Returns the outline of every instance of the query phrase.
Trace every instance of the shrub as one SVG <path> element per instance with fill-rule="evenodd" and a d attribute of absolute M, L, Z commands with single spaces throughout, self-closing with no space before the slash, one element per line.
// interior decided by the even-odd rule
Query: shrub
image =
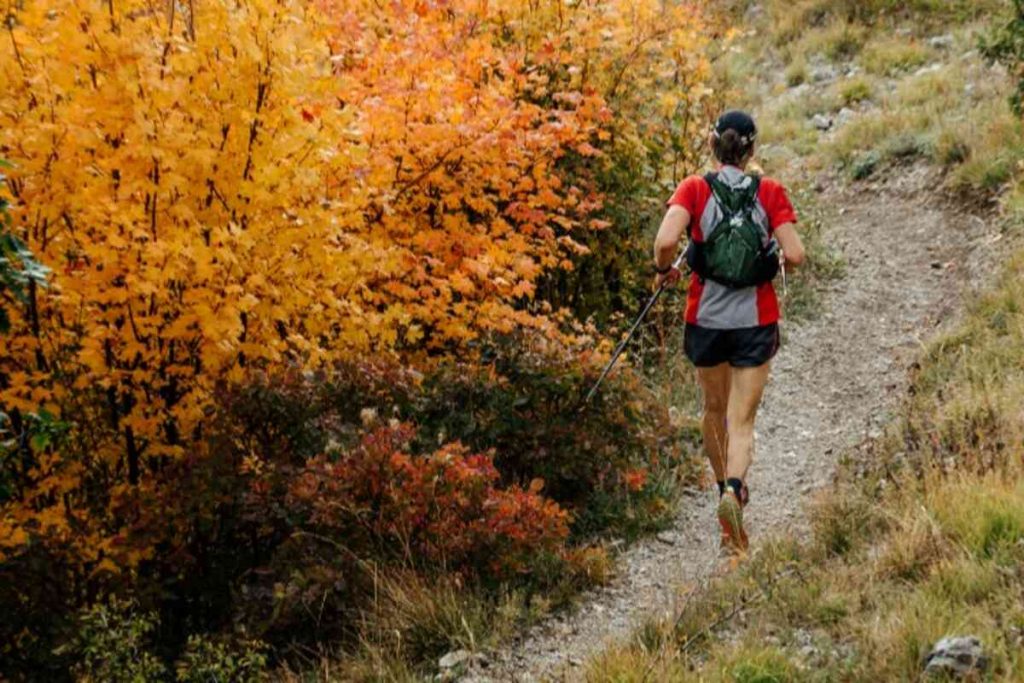
<path fill-rule="evenodd" d="M 329 374 L 293 372 L 273 378 L 256 374 L 247 389 L 224 392 L 208 438 L 212 456 L 166 465 L 165 486 L 140 498 L 126 543 L 145 545 L 152 537 L 176 539 L 158 553 L 141 557 L 138 571 L 117 571 L 107 563 L 95 580 L 111 591 L 131 590 L 142 605 L 161 614 L 161 648 L 169 662 L 195 632 L 217 632 L 235 623 L 279 648 L 293 642 L 358 641 L 380 571 L 410 571 L 433 583 L 448 573 L 479 589 L 482 599 L 494 599 L 510 586 L 533 591 L 553 589 L 556 604 L 571 591 L 604 580 L 608 572 L 602 552 L 576 545 L 608 532 L 632 536 L 669 518 L 679 476 L 691 476 L 692 433 L 684 440 L 640 375 L 624 364 L 609 378 L 599 398 L 581 412 L 578 402 L 604 357 L 584 335 L 575 346 L 521 337 L 494 340 L 479 352 L 488 365 L 443 361 L 421 372 L 383 361 L 339 365 Z M 4 604 L 18 605 L 15 625 L 32 616 L 41 657 L 56 616 L 71 597 L 23 578 L 40 567 L 54 567 L 59 558 L 27 555 L 2 566 Z M 31 595 L 18 585 L 42 588 Z"/>
<path fill-rule="evenodd" d="M 510 480 L 525 483 L 537 478 L 544 480 L 548 495 L 575 508 L 585 508 L 595 493 L 622 490 L 625 472 L 652 465 L 668 469 L 684 460 L 686 444 L 674 440 L 666 405 L 659 405 L 638 374 L 624 367 L 607 383 L 592 404 L 582 407 L 581 401 L 595 375 L 578 364 L 577 354 L 591 355 L 584 342 L 576 347 L 557 347 L 515 338 L 498 340 L 483 353 L 490 364 L 477 368 L 456 361 L 443 364 L 424 379 L 421 402 L 409 416 L 428 430 L 423 434 L 461 440 L 473 449 L 495 448 L 497 468 Z"/>
<path fill-rule="evenodd" d="M 135 600 L 120 600 L 113 596 L 107 602 L 94 604 L 81 612 L 70 641 L 57 650 L 57 654 L 69 656 L 76 681 L 102 683 L 153 683 L 172 680 L 169 670 L 155 653 L 160 620 L 155 612 L 141 613 Z M 184 651 L 174 664 L 174 680 L 186 683 L 257 683 L 266 679 L 267 658 L 264 645 L 256 641 L 238 641 L 194 635 L 189 637 Z"/>
<path fill-rule="evenodd" d="M 112 599 L 107 603 L 99 603 L 83 611 L 79 619 L 73 642 L 64 648 L 72 657 L 75 663 L 73 667 L 75 675 L 81 681 L 101 683 L 146 683 L 163 679 L 166 674 L 165 666 L 152 653 L 152 635 L 159 621 L 155 612 L 139 613 L 135 602 Z"/>
<path fill-rule="evenodd" d="M 881 162 L 881 154 L 873 150 L 858 155 L 855 159 L 851 170 L 851 174 L 854 180 L 865 180 L 874 174 Z"/>
<path fill-rule="evenodd" d="M 842 61 L 851 59 L 858 54 L 865 42 L 867 34 L 866 28 L 860 24 L 843 21 L 836 21 L 824 28 L 806 33 L 793 48 L 795 56 L 811 57 L 815 55 L 821 56 L 833 61 Z"/>
<path fill-rule="evenodd" d="M 257 683 L 269 679 L 266 673 L 267 659 L 264 644 L 257 642 L 232 643 L 203 636 L 190 636 L 184 651 L 175 664 L 175 679 L 181 683 Z"/>
<path fill-rule="evenodd" d="M 226 630 L 234 619 L 258 627 L 286 622 L 273 612 L 295 604 L 304 628 L 275 636 L 318 636 L 320 615 L 306 599 L 326 587 L 346 600 L 330 617 L 337 633 L 365 604 L 366 566 L 411 561 L 391 545 L 411 534 L 420 572 L 456 570 L 492 582 L 530 580 L 533 561 L 556 574 L 571 509 L 587 506 L 592 491 L 647 496 L 641 470 L 681 452 L 666 436 L 665 412 L 644 395 L 639 376 L 625 371 L 607 387 L 617 398 L 575 415 L 581 378 L 593 376 L 593 353 L 583 360 L 555 307 L 602 311 L 629 302 L 647 285 L 645 228 L 661 208 L 667 177 L 685 172 L 696 156 L 686 143 L 705 123 L 708 71 L 699 6 L 617 0 L 564 12 L 563 3 L 249 2 L 170 3 L 166 13 L 133 2 L 104 5 L 57 0 L 12 5 L 0 54 L 0 150 L 18 152 L 10 189 L 12 229 L 54 271 L 52 294 L 8 309 L 11 333 L 0 356 L 0 407 L 12 417 L 0 427 L 0 604 L 5 650 L 0 676 L 61 668 L 47 656 L 69 618 L 92 594 L 123 593 L 161 616 L 161 648 L 181 649 L 190 633 Z M 372 450 L 358 414 L 371 410 L 416 426 L 411 443 L 394 452 Z M 400 490 L 347 487 L 329 479 L 338 471 L 370 471 L 372 463 L 404 483 Z M 518 330 L 556 350 L 492 353 L 490 337 Z M 30 439 L 33 415 L 71 422 L 62 439 Z M 356 517 L 303 497 L 302 483 L 359 509 Z M 441 495 L 453 497 L 465 520 L 439 514 L 434 506 Z M 347 383 L 344 368 L 374 376 Z M 20 251 L 19 278 L 31 272 Z M 361 367 L 368 356 L 386 372 Z M 485 404 L 461 410 L 465 397 Z"/>
<path fill-rule="evenodd" d="M 239 578 L 243 622 L 273 641 L 340 638 L 350 634 L 358 613 L 367 607 L 379 570 L 403 569 L 429 576 L 439 572 L 454 573 L 469 582 L 483 581 L 489 585 L 529 582 L 549 558 L 559 563 L 568 533 L 568 514 L 556 504 L 540 495 L 541 481 L 534 482 L 529 489 L 499 486 L 499 475 L 489 454 L 471 454 L 466 447 L 454 442 L 422 455 L 410 450 L 417 434 L 410 425 L 372 426 L 355 446 L 330 451 L 299 466 L 268 463 L 252 469 L 242 515 L 248 527 L 258 534 L 267 558 L 261 574 Z"/>
<path fill-rule="evenodd" d="M 995 106 L 987 103 L 980 106 L 977 115 L 984 120 L 984 125 L 967 127 L 965 133 L 970 139 L 970 150 L 965 159 L 951 174 L 950 181 L 953 188 L 974 197 L 984 199 L 994 197 L 1019 175 L 1021 163 L 1024 159 L 1024 126 L 1019 118 L 1012 114 L 1007 105 Z"/>
<path fill-rule="evenodd" d="M 893 160 L 905 160 L 927 155 L 930 150 L 930 143 L 924 136 L 910 132 L 905 132 L 894 135 L 884 142 L 883 152 L 886 157 Z"/>
<path fill-rule="evenodd" d="M 870 81 L 864 78 L 851 78 L 840 83 L 839 88 L 839 97 L 842 103 L 847 106 L 859 103 L 872 97 L 872 86 Z"/>
<path fill-rule="evenodd" d="M 572 347 L 519 337 L 493 340 L 479 351 L 488 365 L 444 361 L 420 375 L 383 363 L 340 366 L 331 381 L 296 374 L 230 399 L 232 441 L 252 449 L 252 477 L 246 515 L 266 539 L 287 538 L 271 555 L 265 579 L 246 588 L 247 623 L 269 626 L 268 605 L 275 604 L 274 633 L 296 635 L 306 609 L 327 603 L 327 614 L 357 607 L 359 594 L 372 588 L 374 567 L 412 568 L 429 575 L 440 567 L 474 581 L 539 586 L 600 581 L 605 573 L 589 554 L 564 549 L 566 526 L 572 518 L 574 544 L 601 533 L 635 534 L 670 517 L 678 467 L 689 476 L 690 447 L 670 424 L 666 409 L 626 365 L 612 375 L 598 400 L 581 412 L 579 401 L 595 371 L 578 360 L 589 340 Z M 268 414 L 251 401 L 282 405 L 297 400 L 323 411 L 311 422 L 316 433 L 266 441 L 245 435 L 263 431 L 246 416 Z M 328 443 L 326 454 L 294 461 L 290 443 Z M 321 623 L 318 636 L 330 629 Z"/>
<path fill-rule="evenodd" d="M 55 414 L 76 416 L 75 448 L 22 453 L 17 499 L 2 502 L 0 561 L 42 543 L 87 577 L 100 565 L 130 572 L 187 536 L 190 521 L 169 519 L 166 512 L 181 509 L 168 495 L 217 449 L 210 439 L 219 396 L 241 389 L 252 374 L 318 370 L 366 355 L 396 356 L 411 364 L 450 355 L 472 362 L 475 345 L 488 334 L 533 328 L 554 339 L 560 332 L 551 308 L 537 301 L 547 273 L 572 271 L 589 250 L 582 235 L 604 230 L 602 258 L 621 258 L 623 241 L 639 250 L 641 223 L 613 236 L 598 177 L 629 178 L 638 167 L 618 168 L 605 162 L 673 158 L 678 172 L 693 155 L 682 142 L 700 126 L 707 76 L 699 8 L 620 0 L 563 14 L 561 3 L 521 4 L 325 2 L 206 2 L 162 12 L 113 2 L 108 8 L 64 0 L 12 6 L 0 64 L 0 150 L 17 150 L 15 229 L 54 271 L 54 292 L 33 311 L 15 310 L 10 341 L 0 359 L 0 400 L 7 411 L 29 412 L 42 402 Z M 638 176 L 647 190 L 638 204 L 660 206 L 663 175 L 647 163 Z M 567 275 L 545 295 L 557 305 L 575 305 L 560 287 L 577 289 Z M 135 514 L 168 521 L 136 534 Z M 601 294 L 608 260 L 588 268 Z M 40 134 L 58 119 L 67 135 Z M 634 293 L 647 283 L 637 276 L 625 287 Z M 168 509 L 143 509 L 166 500 Z"/>
<path fill-rule="evenodd" d="M 449 443 L 429 455 L 414 456 L 408 450 L 416 432 L 408 425 L 378 427 L 365 436 L 357 448 L 314 458 L 292 476 L 285 502 L 297 528 L 336 540 L 358 554 L 372 548 L 375 559 L 420 567 L 444 566 L 456 571 L 474 570 L 492 578 L 507 578 L 529 571 L 531 555 L 559 550 L 568 533 L 568 515 L 553 502 L 538 495 L 544 483 L 537 479 L 529 490 L 496 488 L 499 476 L 490 455 L 471 454 L 460 443 Z M 265 484 L 259 477 L 252 484 L 258 492 Z"/>
<path fill-rule="evenodd" d="M 525 486 L 542 479 L 545 494 L 580 516 L 597 498 L 636 501 L 661 491 L 677 472 L 687 476 L 696 438 L 671 424 L 667 403 L 650 390 L 647 380 L 623 361 L 590 405 L 580 404 L 606 357 L 604 345 L 594 350 L 593 330 L 578 330 L 572 343 L 555 342 L 530 333 L 491 337 L 476 347 L 481 361 L 445 359 L 419 372 L 379 361 L 338 365 L 329 379 L 292 374 L 261 382 L 250 390 L 228 396 L 231 439 L 265 460 L 279 462 L 284 452 L 296 453 L 293 443 L 309 443 L 323 449 L 329 440 L 347 446 L 357 445 L 364 430 L 363 418 L 386 422 L 393 419 L 416 426 L 412 452 L 429 454 L 445 443 L 459 441 L 474 453 L 493 451 L 494 464 L 504 482 Z M 316 417 L 291 436 L 283 436 L 284 425 L 275 426 L 274 437 L 254 416 L 269 415 L 268 403 L 278 415 L 297 409 L 281 407 L 294 402 L 317 407 Z M 590 527 L 589 532 L 603 532 L 607 527 Z M 315 449 L 303 453 L 302 458 L 317 454 Z"/>

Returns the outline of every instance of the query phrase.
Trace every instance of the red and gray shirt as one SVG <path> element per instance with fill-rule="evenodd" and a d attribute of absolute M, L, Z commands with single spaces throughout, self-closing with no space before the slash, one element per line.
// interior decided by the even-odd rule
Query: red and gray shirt
<path fill-rule="evenodd" d="M 777 297 L 772 281 L 750 288 L 733 289 L 709 280 L 703 282 L 694 272 L 689 287 L 685 315 L 687 323 L 711 329 L 738 329 L 769 325 L 777 322 L 781 316 Z M 705 178 L 700 176 L 692 176 L 683 180 L 667 204 L 681 206 L 691 215 L 690 238 L 700 244 L 710 235 L 721 220 L 722 213 Z M 761 178 L 755 216 L 765 231 L 765 240 L 769 239 L 777 228 L 788 223 L 796 222 L 797 217 L 783 185 L 769 178 Z M 751 180 L 737 167 L 724 166 L 718 171 L 719 179 L 730 186 L 740 187 Z"/>

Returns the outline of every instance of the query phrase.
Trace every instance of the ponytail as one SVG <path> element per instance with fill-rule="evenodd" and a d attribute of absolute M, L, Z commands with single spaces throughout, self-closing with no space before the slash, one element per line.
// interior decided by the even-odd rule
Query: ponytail
<path fill-rule="evenodd" d="M 744 162 L 751 153 L 753 146 L 753 141 L 750 137 L 742 136 L 735 129 L 728 129 L 720 134 L 714 133 L 714 139 L 713 150 L 716 157 L 722 164 L 738 166 Z"/>

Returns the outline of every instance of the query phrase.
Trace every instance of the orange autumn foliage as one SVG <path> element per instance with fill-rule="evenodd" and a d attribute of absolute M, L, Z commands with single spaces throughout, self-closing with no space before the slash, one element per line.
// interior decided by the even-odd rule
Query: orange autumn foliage
<path fill-rule="evenodd" d="M 138 527 L 161 516 L 150 508 L 180 462 L 202 457 L 218 395 L 256 372 L 325 367 L 353 356 L 397 352 L 413 358 L 459 350 L 481 335 L 530 325 L 556 336 L 555 324 L 532 303 L 536 281 L 548 270 L 571 266 L 583 231 L 610 228 L 590 218 L 602 204 L 585 171 L 608 147 L 643 132 L 636 118 L 643 105 L 672 109 L 692 95 L 684 90 L 644 93 L 652 84 L 702 78 L 700 19 L 691 5 L 664 8 L 659 1 L 556 2 L 265 0 L 154 3 L 147 0 L 27 0 L 13 11 L 9 39 L 0 43 L 0 155 L 17 164 L 10 173 L 15 229 L 54 273 L 50 288 L 13 316 L 14 331 L 0 353 L 0 408 L 17 416 L 43 406 L 75 425 L 68 448 L 37 451 L 17 473 L 17 492 L 0 511 L 0 563 L 39 540 L 87 573 L 128 571 L 185 532 L 168 521 L 164 537 Z"/>

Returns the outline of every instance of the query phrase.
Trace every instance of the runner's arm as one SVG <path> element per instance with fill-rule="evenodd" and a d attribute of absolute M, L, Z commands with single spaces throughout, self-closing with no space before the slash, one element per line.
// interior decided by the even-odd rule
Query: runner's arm
<path fill-rule="evenodd" d="M 655 240 L 654 251 L 654 257 L 656 268 L 660 270 L 668 267 L 674 262 L 680 242 L 689 224 L 691 218 L 689 212 L 681 206 L 671 205 L 668 210 L 662 222 Z"/>
<path fill-rule="evenodd" d="M 785 257 L 786 265 L 792 269 L 797 267 L 803 263 L 805 256 L 805 252 L 804 247 L 793 223 L 787 223 L 776 228 L 773 233 L 783 251 Z"/>

